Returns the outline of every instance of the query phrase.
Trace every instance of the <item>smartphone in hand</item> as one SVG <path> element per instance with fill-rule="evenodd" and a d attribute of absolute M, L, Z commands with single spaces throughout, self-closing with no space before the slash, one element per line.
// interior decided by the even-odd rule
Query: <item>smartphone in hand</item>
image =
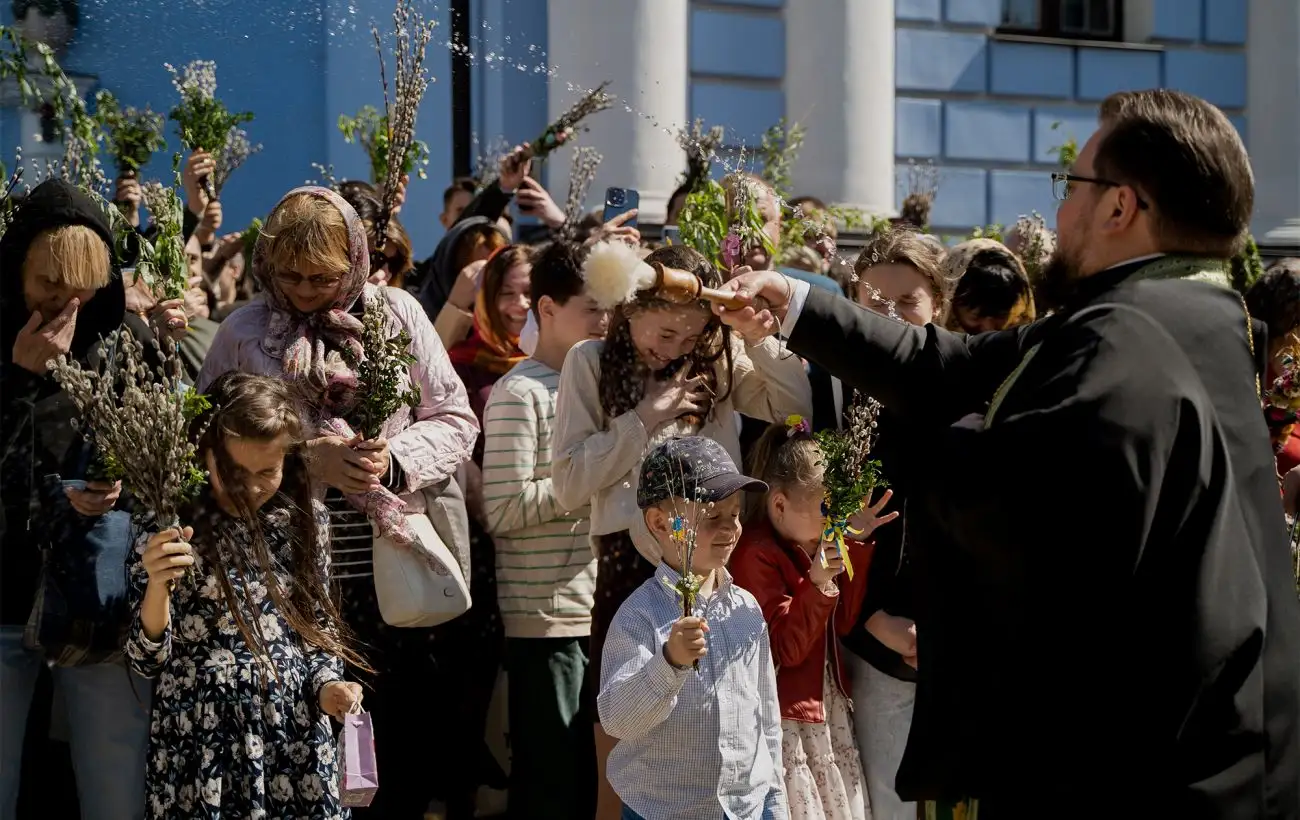
<path fill-rule="evenodd" d="M 607 223 L 614 218 L 629 211 L 639 207 L 639 192 L 635 189 L 628 189 L 616 187 L 611 187 L 606 190 L 603 218 L 603 222 Z M 623 224 L 629 227 L 637 227 L 637 220 L 634 218 Z"/>

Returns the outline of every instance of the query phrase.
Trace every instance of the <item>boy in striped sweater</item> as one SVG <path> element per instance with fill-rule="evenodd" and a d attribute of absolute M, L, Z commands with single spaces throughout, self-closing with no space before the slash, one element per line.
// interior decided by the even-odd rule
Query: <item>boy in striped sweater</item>
<path fill-rule="evenodd" d="M 609 317 L 585 293 L 581 270 L 585 248 L 559 239 L 534 260 L 530 287 L 531 309 L 539 330 L 534 355 L 516 365 L 495 384 L 484 413 L 483 495 L 488 528 L 495 540 L 499 603 L 507 638 L 508 707 L 512 756 L 510 792 L 512 805 L 524 806 L 532 819 L 590 817 L 594 812 L 596 783 L 591 715 L 579 715 L 582 686 L 587 664 L 596 567 L 589 541 L 589 507 L 564 511 L 551 489 L 552 431 L 561 367 L 570 348 L 582 340 L 604 337 Z"/>

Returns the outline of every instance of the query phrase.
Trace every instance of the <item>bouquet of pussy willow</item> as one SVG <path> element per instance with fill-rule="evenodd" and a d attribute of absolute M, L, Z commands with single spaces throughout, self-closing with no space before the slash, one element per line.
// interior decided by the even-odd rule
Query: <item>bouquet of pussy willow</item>
<path fill-rule="evenodd" d="M 179 526 L 178 511 L 204 487 L 207 475 L 198 462 L 194 443 L 202 433 L 201 429 L 192 437 L 192 424 L 210 405 L 207 399 L 182 382 L 182 364 L 177 352 L 159 351 L 161 364 L 151 369 L 145 358 L 144 344 L 125 329 L 117 329 L 100 342 L 96 364 L 85 368 L 65 354 L 50 362 L 51 374 L 74 402 L 78 413 L 73 425 L 92 442 L 107 481 L 120 481 L 136 500 L 162 527 Z"/>
<path fill-rule="evenodd" d="M 560 147 L 571 138 L 582 121 L 592 114 L 608 109 L 613 105 L 616 98 L 605 90 L 609 84 L 608 80 L 586 93 L 568 109 L 546 127 L 542 134 L 530 144 L 532 156 L 542 159 Z"/>
<path fill-rule="evenodd" d="M 836 544 L 843 559 L 846 573 L 851 580 L 854 572 L 844 541 L 846 537 L 861 534 L 850 525 L 850 519 L 860 511 L 875 489 L 888 486 L 881 474 L 880 462 L 869 457 L 875 442 L 880 405 L 873 399 L 859 395 L 845 411 L 844 430 L 822 430 L 812 436 L 821 452 L 824 492 L 821 508 L 824 519 L 822 542 Z M 823 552 L 820 559 L 825 566 L 828 561 Z"/>
<path fill-rule="evenodd" d="M 216 63 L 212 61 L 194 60 L 179 70 L 169 64 L 163 66 L 172 74 L 173 84 L 182 99 L 169 113 L 169 118 L 177 123 L 180 139 L 188 151 L 204 150 L 216 156 L 224 149 L 233 129 L 254 118 L 251 112 L 232 113 L 216 95 Z M 205 177 L 201 182 L 211 200 L 218 198 L 213 179 Z"/>
<path fill-rule="evenodd" d="M 106 89 L 97 91 L 95 119 L 108 138 L 108 154 L 116 161 L 118 177 L 135 178 L 143 167 L 148 164 L 153 154 L 165 145 L 164 130 L 165 118 L 148 108 L 141 110 L 131 107 L 123 108 L 111 92 Z"/>

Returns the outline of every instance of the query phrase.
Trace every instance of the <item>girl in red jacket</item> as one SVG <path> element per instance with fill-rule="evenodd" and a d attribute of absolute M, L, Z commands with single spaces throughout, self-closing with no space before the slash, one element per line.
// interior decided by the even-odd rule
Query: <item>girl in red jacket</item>
<path fill-rule="evenodd" d="M 782 718 L 784 770 L 792 820 L 866 820 L 870 814 L 851 713 L 850 685 L 840 659 L 839 638 L 855 624 L 862 603 L 872 548 L 871 542 L 845 541 L 855 575 L 841 577 L 845 563 L 835 544 L 823 542 L 821 453 L 806 421 L 793 416 L 791 424 L 770 426 L 751 452 L 750 474 L 767 482 L 770 489 L 753 514 L 728 565 L 736 583 L 756 596 L 768 622 Z M 852 523 L 865 540 L 876 527 L 893 520 L 898 514 L 879 515 L 890 497 L 887 492 L 874 507 L 865 498 L 864 509 Z"/>

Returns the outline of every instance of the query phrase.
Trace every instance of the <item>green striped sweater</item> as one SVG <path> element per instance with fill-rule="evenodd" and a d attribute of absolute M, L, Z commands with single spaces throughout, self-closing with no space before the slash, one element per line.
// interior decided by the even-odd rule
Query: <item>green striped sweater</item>
<path fill-rule="evenodd" d="M 508 638 L 572 637 L 589 634 L 595 583 L 595 563 L 589 541 L 589 505 L 568 512 L 558 507 L 551 479 L 552 437 L 560 373 L 531 358 L 517 364 L 495 384 L 484 412 L 483 490 L 488 527 L 495 541 L 499 604 Z"/>

